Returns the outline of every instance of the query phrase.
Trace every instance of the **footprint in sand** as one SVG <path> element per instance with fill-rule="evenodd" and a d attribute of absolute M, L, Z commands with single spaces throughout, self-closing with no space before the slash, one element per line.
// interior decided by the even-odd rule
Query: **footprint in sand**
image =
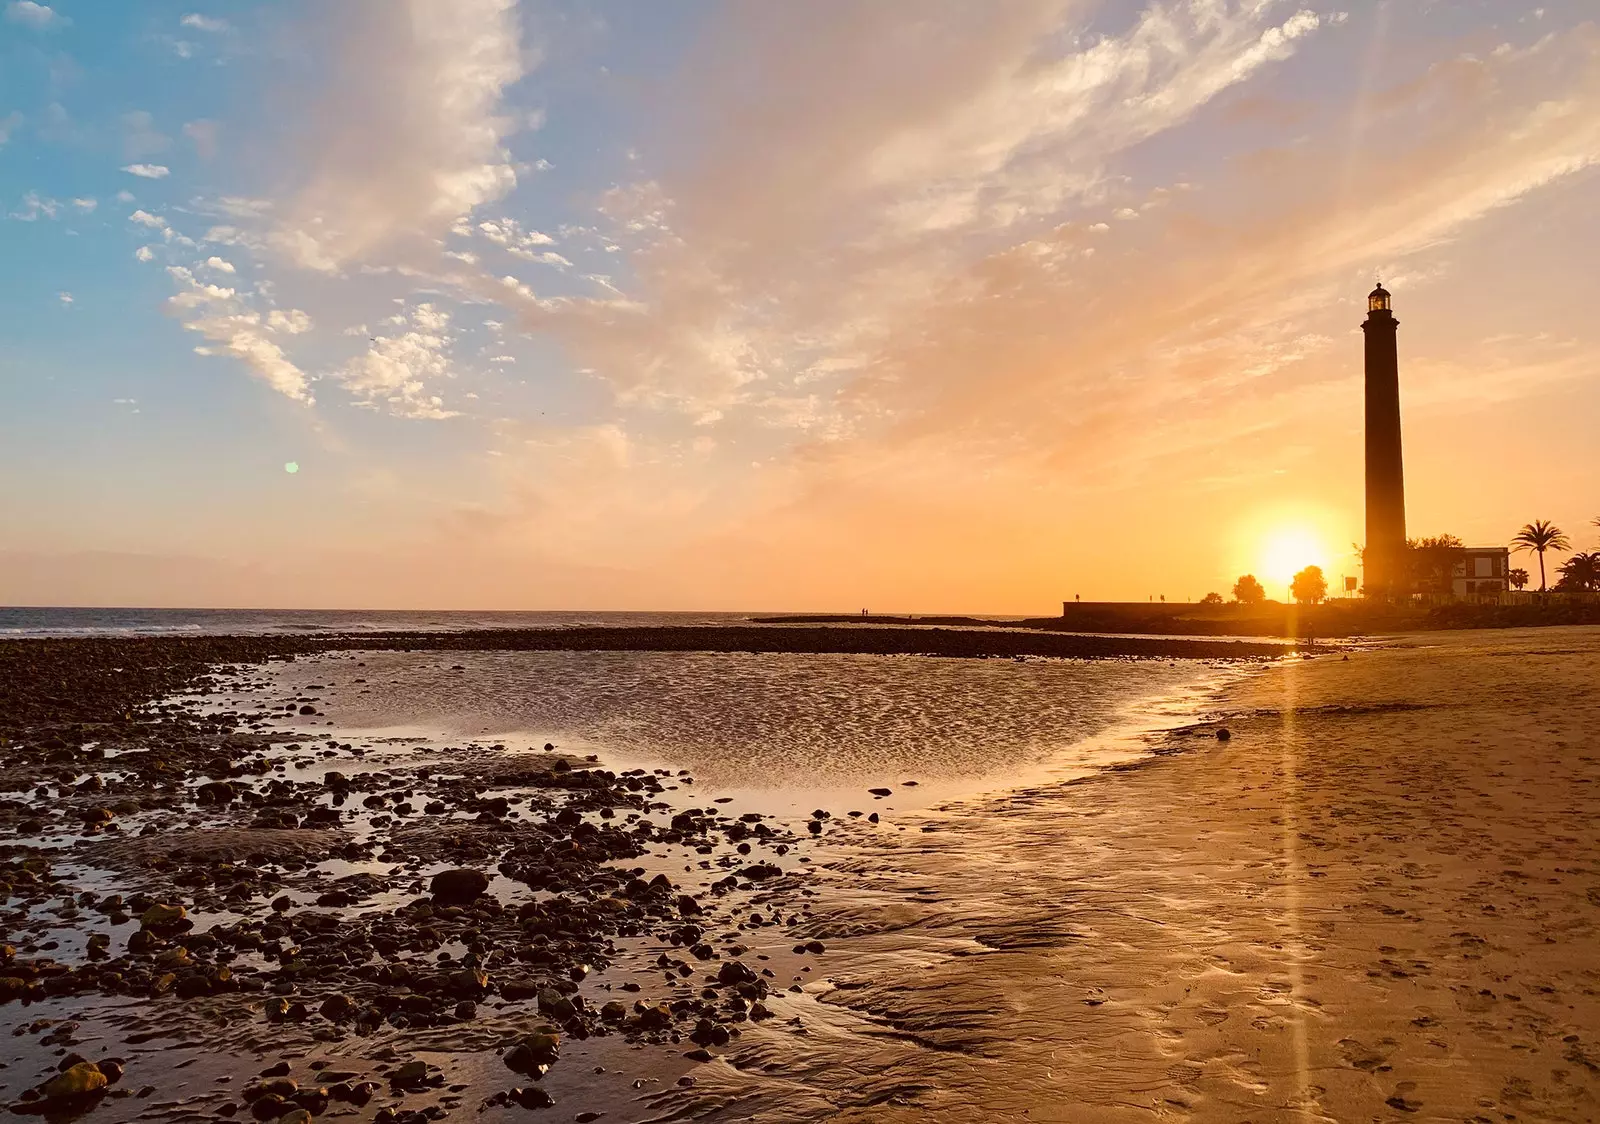
<path fill-rule="evenodd" d="M 1374 1072 L 1387 1063 L 1386 1054 L 1353 1038 L 1344 1038 L 1337 1043 L 1343 1063 L 1356 1069 L 1368 1072 Z"/>

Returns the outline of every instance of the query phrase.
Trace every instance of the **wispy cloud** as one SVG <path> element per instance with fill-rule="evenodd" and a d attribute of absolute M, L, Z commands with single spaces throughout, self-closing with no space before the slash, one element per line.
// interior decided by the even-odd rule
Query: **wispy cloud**
<path fill-rule="evenodd" d="M 516 173 L 502 140 L 516 125 L 500 108 L 502 93 L 524 73 L 515 0 L 405 0 L 402 19 L 388 0 L 360 0 L 341 6 L 332 28 L 341 38 L 339 77 L 325 104 L 333 110 L 308 131 L 306 161 L 316 172 L 285 208 L 273 242 L 301 267 L 334 272 L 355 263 L 439 254 L 433 241 L 481 204 L 499 198 L 516 184 Z"/>
<path fill-rule="evenodd" d="M 5 8 L 5 16 L 8 21 L 40 30 L 53 30 L 66 26 L 70 21 L 49 6 L 30 0 L 12 0 Z"/>
<path fill-rule="evenodd" d="M 226 20 L 216 17 L 210 17 L 196 13 L 190 13 L 183 16 L 180 21 L 180 26 L 197 30 L 213 33 L 221 33 L 230 30 L 230 25 Z"/>
<path fill-rule="evenodd" d="M 235 289 L 199 281 L 187 267 L 171 266 L 168 270 L 179 290 L 168 302 L 169 308 L 183 319 L 185 328 L 202 336 L 209 342 L 194 349 L 201 355 L 226 355 L 243 361 L 250 370 L 275 390 L 289 398 L 309 405 L 313 403 L 307 375 L 292 362 L 276 338 L 280 330 L 250 304 L 248 297 Z"/>
<path fill-rule="evenodd" d="M 150 179 L 161 179 L 166 177 L 170 174 L 170 170 L 167 166 L 145 163 L 134 163 L 123 167 L 122 171 L 138 177 Z"/>

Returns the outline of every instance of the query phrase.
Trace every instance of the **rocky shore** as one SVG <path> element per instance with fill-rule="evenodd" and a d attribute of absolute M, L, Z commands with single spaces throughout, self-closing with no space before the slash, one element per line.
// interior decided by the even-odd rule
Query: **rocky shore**
<path fill-rule="evenodd" d="M 546 1076 L 573 1044 L 606 1038 L 657 1050 L 683 1070 L 709 1061 L 750 1023 L 774 1017 L 773 994 L 795 989 L 824 945 L 806 935 L 805 847 L 831 817 L 822 809 L 797 832 L 756 812 L 733 816 L 693 795 L 693 777 L 664 770 L 614 772 L 551 747 L 469 743 L 429 753 L 404 744 L 353 743 L 291 727 L 319 716 L 315 695 L 262 699 L 261 663 L 350 646 L 348 638 L 219 638 L 29 641 L 0 644 L 0 1016 L 26 1048 L 0 1075 L 12 1110 L 62 1118 L 172 1091 L 177 1076 L 141 1043 L 162 1036 L 204 1044 L 217 1071 L 215 1089 L 188 1104 L 184 1118 L 305 1121 L 328 1114 L 411 1123 L 467 1108 L 519 1112 L 552 1104 Z M 419 1050 L 498 1056 L 498 1081 L 461 1084 Z M 361 647 L 504 645 L 526 637 L 363 637 Z M 104 1019 L 133 1013 L 140 1032 L 104 1034 Z M 255 706 L 238 708 L 244 690 L 255 689 Z"/>

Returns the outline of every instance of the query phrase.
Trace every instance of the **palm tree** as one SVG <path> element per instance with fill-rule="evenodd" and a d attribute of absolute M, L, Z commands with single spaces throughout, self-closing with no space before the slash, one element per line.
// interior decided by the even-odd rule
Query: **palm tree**
<path fill-rule="evenodd" d="M 1541 579 L 1541 594 L 1547 589 L 1544 554 L 1548 550 L 1565 551 L 1570 550 L 1570 542 L 1562 531 L 1548 520 L 1536 520 L 1526 525 L 1512 538 L 1511 545 L 1519 552 L 1529 550 L 1538 553 Z"/>
<path fill-rule="evenodd" d="M 1530 576 L 1526 570 L 1521 568 L 1510 569 L 1507 576 L 1510 583 L 1516 590 L 1520 591 L 1526 586 L 1530 578 Z"/>
<path fill-rule="evenodd" d="M 1579 552 L 1571 555 L 1563 565 L 1558 568 L 1558 572 L 1562 575 L 1557 588 L 1585 592 L 1600 588 L 1600 552 Z"/>

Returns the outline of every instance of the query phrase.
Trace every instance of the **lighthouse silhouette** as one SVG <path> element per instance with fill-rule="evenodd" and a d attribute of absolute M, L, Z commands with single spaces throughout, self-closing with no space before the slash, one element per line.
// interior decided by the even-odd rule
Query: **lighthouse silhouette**
<path fill-rule="evenodd" d="M 1391 294 L 1379 284 L 1368 296 L 1368 315 L 1362 326 L 1365 338 L 1365 521 L 1364 585 L 1366 597 L 1388 601 L 1405 596 L 1408 591 L 1405 560 L 1406 543 L 1402 444 L 1398 376 L 1397 337 L 1398 324 L 1391 307 Z"/>

